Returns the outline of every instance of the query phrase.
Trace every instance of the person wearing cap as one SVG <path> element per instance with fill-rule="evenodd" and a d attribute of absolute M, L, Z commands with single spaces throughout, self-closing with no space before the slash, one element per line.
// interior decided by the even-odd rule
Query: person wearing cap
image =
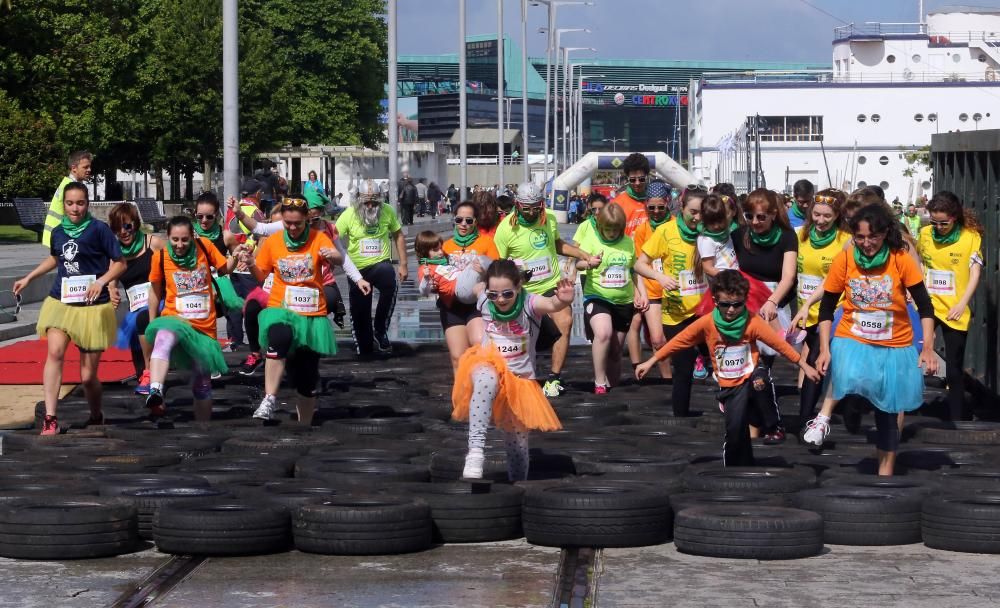
<path fill-rule="evenodd" d="M 622 164 L 622 172 L 627 182 L 627 186 L 625 190 L 614 197 L 612 201 L 620 206 L 626 213 L 627 222 L 625 230 L 625 235 L 631 237 L 639 226 L 647 221 L 647 214 L 645 204 L 647 198 L 647 184 L 651 170 L 648 158 L 640 153 L 631 153 Z"/>
<path fill-rule="evenodd" d="M 405 280 L 408 274 L 406 247 L 401 225 L 394 209 L 382 200 L 382 194 L 374 180 L 369 179 L 360 182 L 353 205 L 342 213 L 337 220 L 336 228 L 346 247 L 348 259 L 356 266 L 364 281 L 356 281 L 349 286 L 350 309 L 357 352 L 362 357 L 373 355 L 376 347 L 380 353 L 387 354 L 393 351 L 388 332 L 395 304 L 398 282 Z M 373 320 L 371 313 L 373 293 L 372 286 L 379 291 L 379 299 Z M 397 270 L 393 271 L 391 256 L 391 244 L 394 243 L 399 260 Z"/>
<path fill-rule="evenodd" d="M 500 259 L 513 259 L 522 270 L 530 274 L 524 288 L 530 293 L 546 297 L 553 296 L 562 276 L 559 266 L 559 255 L 571 257 L 584 262 L 587 268 L 597 268 L 601 263 L 601 257 L 590 255 L 580 249 L 565 242 L 559 236 L 555 214 L 544 209 L 544 196 L 539 187 L 530 181 L 519 185 L 515 197 L 515 213 L 502 221 L 497 229 L 494 239 Z M 572 311 L 568 307 L 549 314 L 562 334 L 553 346 L 551 372 L 543 388 L 546 396 L 553 397 L 560 395 L 564 389 L 561 379 L 561 371 L 567 355 L 572 324 Z"/>

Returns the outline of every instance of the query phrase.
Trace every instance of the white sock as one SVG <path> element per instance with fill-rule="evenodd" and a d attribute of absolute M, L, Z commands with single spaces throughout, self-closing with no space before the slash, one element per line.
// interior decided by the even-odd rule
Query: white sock
<path fill-rule="evenodd" d="M 829 422 L 830 418 L 829 416 L 826 416 L 820 413 L 821 414 L 817 414 L 816 419 L 817 422 Z"/>
<path fill-rule="evenodd" d="M 151 382 L 150 385 L 150 389 L 153 390 L 158 390 L 162 393 L 163 387 L 163 383 L 159 382 Z"/>

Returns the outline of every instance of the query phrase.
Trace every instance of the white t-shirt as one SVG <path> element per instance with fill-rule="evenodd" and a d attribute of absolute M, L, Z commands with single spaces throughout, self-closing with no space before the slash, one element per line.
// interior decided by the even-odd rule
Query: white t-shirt
<path fill-rule="evenodd" d="M 702 259 L 709 258 L 714 258 L 714 266 L 716 270 L 725 270 L 727 269 L 738 270 L 739 266 L 731 237 L 727 238 L 724 242 L 720 242 L 708 236 L 698 235 L 696 243 L 699 255 Z"/>
<path fill-rule="evenodd" d="M 539 296 L 527 293 L 521 316 L 508 322 L 493 321 L 485 294 L 481 294 L 477 302 L 477 307 L 481 312 L 485 326 L 484 330 L 483 345 L 488 346 L 491 342 L 505 360 L 510 371 L 519 377 L 535 379 L 535 365 L 536 347 L 542 315 L 535 311 L 535 303 Z"/>

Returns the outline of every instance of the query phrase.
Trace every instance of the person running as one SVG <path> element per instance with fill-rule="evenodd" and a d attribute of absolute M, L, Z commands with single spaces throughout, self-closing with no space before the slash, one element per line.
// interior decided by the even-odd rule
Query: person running
<path fill-rule="evenodd" d="M 805 331 L 804 350 L 807 363 L 814 366 L 820 352 L 819 341 L 819 302 L 823 294 L 822 286 L 834 259 L 850 242 L 850 233 L 843 229 L 842 209 L 847 200 L 844 192 L 833 189 L 825 189 L 816 194 L 812 203 L 807 206 L 807 220 L 799 231 L 799 244 L 796 264 L 797 274 L 797 296 L 798 311 L 791 321 L 788 331 L 793 332 L 801 329 Z M 803 377 L 800 393 L 800 420 L 805 421 L 811 419 L 821 396 L 822 384 Z"/>
<path fill-rule="evenodd" d="M 487 269 L 485 283 L 478 286 L 477 308 L 481 311 L 485 330 L 481 344 L 471 347 L 461 357 L 452 393 L 453 419 L 469 422 L 468 452 L 464 463 L 463 478 L 482 479 L 487 429 L 491 421 L 503 431 L 507 454 L 508 476 L 512 482 L 527 479 L 529 464 L 528 430 L 553 431 L 561 428 L 558 418 L 536 382 L 535 349 L 543 316 L 557 313 L 570 307 L 574 297 L 574 283 L 569 279 L 558 280 L 553 296 L 543 297 L 527 291 L 523 273 L 512 260 L 498 260 Z"/>
<path fill-rule="evenodd" d="M 350 311 L 357 354 L 362 357 L 373 356 L 376 346 L 380 353 L 387 354 L 393 351 L 388 335 L 399 282 L 406 280 L 408 273 L 406 245 L 399 219 L 391 206 L 382 202 L 380 192 L 372 179 L 361 182 L 353 206 L 340 215 L 336 223 L 337 230 L 346 247 L 348 257 L 358 269 L 364 282 L 354 281 L 349 286 Z M 391 259 L 391 244 L 395 244 L 399 267 L 394 272 Z M 373 294 L 371 287 L 379 291 L 379 298 L 373 319 L 371 314 Z"/>
<path fill-rule="evenodd" d="M 586 286 L 583 292 L 586 336 L 591 341 L 594 372 L 594 394 L 605 394 L 620 382 L 622 353 L 625 337 L 635 312 L 643 312 L 649 306 L 644 284 L 633 281 L 633 268 L 636 257 L 633 240 L 625 236 L 626 218 L 624 210 L 614 202 L 603 208 L 597 217 L 587 221 L 594 223 L 585 241 L 578 244 L 581 250 L 601 260 L 597 267 L 590 267 L 588 262 L 578 261 L 577 268 L 586 272 L 587 277 Z"/>
<path fill-rule="evenodd" d="M 661 308 L 662 312 L 661 322 L 665 341 L 673 338 L 695 322 L 697 310 L 708 285 L 695 273 L 697 227 L 700 221 L 701 206 L 708 192 L 688 188 L 682 197 L 681 209 L 676 221 L 668 222 L 659 227 L 644 245 L 635 266 L 636 272 L 642 276 L 657 281 L 662 288 Z M 681 350 L 671 357 L 672 371 L 671 403 L 674 417 L 684 417 L 689 415 L 695 360 L 700 350 L 693 347 Z M 654 348 L 660 349 L 664 343 L 653 343 Z M 660 266 L 654 268 L 652 263 L 660 260 Z"/>
<path fill-rule="evenodd" d="M 559 235 L 555 215 L 545 209 L 543 195 L 539 188 L 530 181 L 519 185 L 515 199 L 516 213 L 502 222 L 498 228 L 494 239 L 500 258 L 511 258 L 525 271 L 530 273 L 530 278 L 525 285 L 526 291 L 546 298 L 554 294 L 562 275 L 559 264 L 559 254 L 587 262 L 588 268 L 598 267 L 601 262 L 599 257 L 588 255 L 577 247 L 565 243 Z M 570 309 L 561 308 L 550 315 L 562 335 L 553 345 L 551 371 L 543 388 L 545 395 L 551 397 L 559 396 L 564 390 L 561 373 L 567 355 L 573 318 Z"/>
<path fill-rule="evenodd" d="M 277 237 L 265 239 L 254 258 L 244 251 L 243 258 L 258 281 L 262 282 L 269 276 L 273 276 L 267 308 L 258 315 L 260 344 L 265 349 L 264 396 L 253 417 L 264 421 L 273 419 L 276 406 L 276 396 L 286 369 L 298 395 L 296 406 L 299 424 L 310 426 L 315 411 L 320 357 L 336 355 L 336 340 L 327 316 L 327 298 L 324 288 L 324 266 L 334 267 L 343 260 L 327 233 L 309 228 L 306 200 L 288 196 L 282 203 L 281 212 L 285 230 Z"/>
<path fill-rule="evenodd" d="M 707 344 L 713 355 L 716 373 L 720 388 L 717 396 L 725 415 L 724 466 L 754 466 L 754 461 L 749 429 L 751 425 L 760 425 L 754 419 L 756 411 L 751 405 L 754 395 L 760 391 L 754 386 L 758 356 L 757 341 L 764 342 L 790 361 L 798 365 L 811 380 L 819 381 L 820 377 L 815 369 L 799 357 L 798 353 L 760 317 L 749 313 L 746 304 L 750 287 L 747 279 L 735 270 L 721 270 L 710 285 L 716 307 L 712 314 L 700 317 L 662 347 L 649 359 L 636 368 L 635 375 L 638 380 L 642 379 L 656 362 L 700 344 Z"/>
<path fill-rule="evenodd" d="M 945 347 L 946 377 L 948 387 L 949 419 L 955 421 L 966 419 L 964 385 L 964 356 L 971 314 L 969 304 L 978 286 L 984 264 L 981 248 L 982 227 L 971 212 L 964 209 L 961 200 L 951 191 L 939 191 L 927 204 L 931 224 L 919 231 L 918 248 L 925 270 L 925 283 L 934 307 L 934 326 L 942 331 Z"/>
<path fill-rule="evenodd" d="M 228 369 L 216 336 L 217 314 L 217 300 L 220 296 L 213 270 L 220 276 L 225 276 L 235 268 L 237 257 L 225 257 L 207 238 L 197 236 L 195 227 L 187 217 L 176 216 L 167 223 L 167 246 L 152 258 L 149 278 L 150 286 L 148 310 L 151 321 L 145 332 L 146 340 L 153 345 L 150 360 L 150 389 L 145 403 L 153 419 L 165 415 L 164 383 L 170 367 L 191 370 L 195 421 L 208 421 L 211 417 L 211 375 L 227 373 Z M 246 249 L 240 245 L 238 252 Z"/>
<path fill-rule="evenodd" d="M 650 169 L 649 159 L 645 155 L 638 153 L 631 153 L 622 164 L 622 172 L 627 184 L 626 189 L 615 197 L 612 202 L 618 204 L 625 212 L 627 219 L 625 234 L 631 237 L 640 224 L 645 222 L 647 218 L 645 205 L 647 185 L 649 179 Z"/>
<path fill-rule="evenodd" d="M 70 182 L 62 190 L 63 213 L 61 223 L 51 231 L 49 255 L 33 270 L 13 284 L 12 290 L 15 295 L 19 294 L 34 280 L 56 269 L 56 276 L 48 296 L 42 304 L 37 325 L 38 337 L 47 339 L 47 353 L 43 373 L 43 390 L 45 406 L 41 435 L 55 435 L 60 432 L 57 416 L 57 406 L 62 382 L 65 353 L 72 340 L 80 352 L 80 378 L 91 413 L 86 425 L 103 425 L 101 382 L 98 377 L 98 366 L 103 351 L 114 342 L 117 325 L 107 286 L 125 271 L 126 267 L 118 241 L 106 223 L 94 220 L 90 214 L 87 187 L 79 182 Z"/>
<path fill-rule="evenodd" d="M 696 241 L 702 272 L 711 279 L 723 269 L 740 270 L 731 234 L 739 227 L 731 214 L 728 195 L 709 194 L 702 203 L 701 223 L 699 225 L 699 235 Z M 710 306 L 706 315 L 712 311 Z"/>
<path fill-rule="evenodd" d="M 808 210 L 813 200 L 815 193 L 815 187 L 812 182 L 806 179 L 802 179 L 795 182 L 793 186 L 793 194 L 788 211 L 788 217 L 791 227 L 796 230 L 808 222 Z"/>
<path fill-rule="evenodd" d="M 626 339 L 628 344 L 629 356 L 634 369 L 642 360 L 642 329 L 645 327 L 648 344 L 661 344 L 665 342 L 661 320 L 662 316 L 662 287 L 656 280 L 640 277 L 645 286 L 648 304 L 646 310 L 634 314 Z M 653 180 L 647 186 L 646 208 L 648 221 L 641 223 L 633 234 L 634 247 L 637 257 L 658 228 L 671 220 L 669 205 L 672 194 L 666 183 L 660 180 Z M 662 378 L 668 379 L 672 377 L 669 359 L 657 363 Z M 652 261 L 652 267 L 662 273 L 662 261 L 657 259 Z"/>
<path fill-rule="evenodd" d="M 835 257 L 823 285 L 824 294 L 820 306 L 820 351 L 816 365 L 820 373 L 831 372 L 821 413 L 808 423 L 803 439 L 806 444 L 822 445 L 829 432 L 829 419 L 838 401 L 848 395 L 857 395 L 868 400 L 875 408 L 879 475 L 892 475 L 899 438 L 898 413 L 918 409 L 924 400 L 922 372 L 932 374 L 937 371 L 938 364 L 932 340 L 926 340 L 919 354 L 912 343 L 913 330 L 906 308 L 907 292 L 916 304 L 925 336 L 933 335 L 934 309 L 918 264 L 906 250 L 908 246 L 902 236 L 902 227 L 885 204 L 878 203 L 861 208 L 852 218 L 850 224 L 853 246 Z M 842 296 L 844 312 L 830 341 L 834 311 Z"/>
<path fill-rule="evenodd" d="M 922 221 L 915 205 L 909 204 L 902 221 L 908 232 L 913 239 L 919 239 L 920 234 L 922 227 Z"/>
<path fill-rule="evenodd" d="M 223 259 L 230 255 L 230 244 L 233 238 L 223 229 L 222 222 L 223 218 L 220 208 L 219 200 L 212 191 L 204 191 L 196 198 L 194 230 L 196 236 L 208 240 Z M 226 330 L 230 340 L 229 351 L 234 353 L 244 343 L 244 333 L 242 311 L 244 304 L 243 296 L 250 292 L 249 285 L 242 297 L 237 293 L 230 276 L 214 277 L 215 287 L 219 290 L 221 300 L 225 308 L 221 313 L 227 319 Z"/>
<path fill-rule="evenodd" d="M 150 381 L 149 360 L 152 347 L 145 338 L 145 331 L 150 321 L 148 311 L 149 277 L 153 253 L 163 249 L 165 243 L 159 237 L 145 234 L 141 231 L 141 220 L 135 205 L 125 202 L 115 206 L 109 213 L 110 228 L 117 237 L 126 265 L 126 271 L 109 285 L 110 300 L 115 309 L 123 309 L 122 303 L 126 303 L 126 310 L 118 329 L 116 347 L 130 350 L 137 377 L 136 395 L 148 395 Z M 125 299 L 121 299 L 120 286 L 125 293 Z"/>
<path fill-rule="evenodd" d="M 273 276 L 269 275 L 265 280 L 251 291 L 246 298 L 243 313 L 244 323 L 250 352 L 237 371 L 238 374 L 245 376 L 253 376 L 264 365 L 263 352 L 260 344 L 259 315 L 267 306 L 273 284 Z M 271 220 L 270 224 L 257 223 L 254 230 L 260 231 L 262 227 L 276 224 L 283 226 L 281 207 L 272 208 Z M 242 267 L 250 274 L 249 264 L 244 264 L 238 261 L 237 268 Z M 267 236 L 260 235 L 255 238 L 256 244 Z"/>

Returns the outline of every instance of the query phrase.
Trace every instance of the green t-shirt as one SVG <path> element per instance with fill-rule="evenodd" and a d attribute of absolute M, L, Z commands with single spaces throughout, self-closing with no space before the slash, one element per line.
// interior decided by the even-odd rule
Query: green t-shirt
<path fill-rule="evenodd" d="M 582 241 L 585 240 L 588 233 L 592 233 L 592 225 L 588 219 L 585 219 L 577 228 L 572 239 L 575 245 L 579 246 Z"/>
<path fill-rule="evenodd" d="M 339 217 L 336 223 L 337 231 L 345 243 L 349 257 L 359 269 L 367 268 L 376 264 L 390 259 L 392 234 L 402 229 L 395 211 L 388 204 L 381 204 L 378 226 L 370 229 L 359 219 L 353 207 L 346 209 Z"/>
<path fill-rule="evenodd" d="M 585 300 L 595 298 L 614 304 L 631 304 L 634 300 L 634 287 L 632 269 L 637 256 L 632 238 L 626 237 L 611 245 L 603 243 L 593 229 L 582 235 L 583 240 L 578 247 L 591 255 L 601 255 L 601 266 L 585 271 L 586 279 L 583 294 Z"/>
<path fill-rule="evenodd" d="M 517 223 L 515 215 L 501 221 L 494 237 L 494 241 L 501 259 L 513 259 L 521 269 L 532 270 L 532 279 L 524 285 L 526 290 L 537 295 L 543 295 L 555 288 L 562 277 L 555 245 L 559 237 L 555 215 L 550 211 L 546 211 L 545 224 L 539 223 L 532 227 L 524 227 Z"/>

